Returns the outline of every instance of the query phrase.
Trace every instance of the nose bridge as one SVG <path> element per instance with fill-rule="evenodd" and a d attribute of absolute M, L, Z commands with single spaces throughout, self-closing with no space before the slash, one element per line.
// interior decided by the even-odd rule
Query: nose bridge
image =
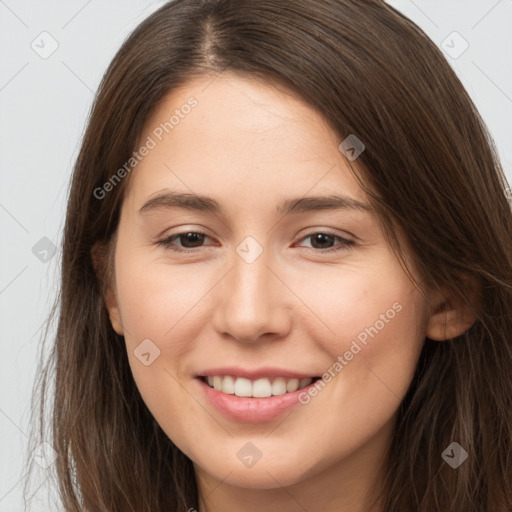
<path fill-rule="evenodd" d="M 222 287 L 218 290 L 219 299 L 216 303 L 216 329 L 223 334 L 228 334 L 239 340 L 248 342 L 255 341 L 264 334 L 282 335 L 289 328 L 290 316 L 285 303 L 286 297 L 282 289 L 282 285 L 269 268 L 273 266 L 271 252 L 259 249 L 253 241 L 245 239 L 237 248 L 230 261 L 231 270 L 223 280 Z"/>

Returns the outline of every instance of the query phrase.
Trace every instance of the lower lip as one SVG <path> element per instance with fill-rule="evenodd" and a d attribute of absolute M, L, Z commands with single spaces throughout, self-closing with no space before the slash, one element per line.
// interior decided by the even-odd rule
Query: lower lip
<path fill-rule="evenodd" d="M 201 386 L 206 397 L 216 409 L 231 419 L 240 422 L 254 423 L 270 421 L 278 417 L 299 403 L 298 398 L 299 394 L 307 392 L 309 387 L 315 385 L 315 380 L 308 386 L 299 390 L 279 395 L 262 398 L 244 397 L 228 394 L 218 391 L 206 384 L 201 378 L 196 378 Z"/>

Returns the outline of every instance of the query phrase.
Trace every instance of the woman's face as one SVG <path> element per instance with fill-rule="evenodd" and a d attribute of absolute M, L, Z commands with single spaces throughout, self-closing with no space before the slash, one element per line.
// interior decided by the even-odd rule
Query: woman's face
<path fill-rule="evenodd" d="M 264 83 L 225 72 L 218 77 L 199 77 L 167 96 L 146 123 L 137 148 L 139 155 L 123 203 L 115 251 L 115 294 L 108 301 L 113 328 L 124 336 L 134 379 L 147 406 L 167 435 L 193 462 L 200 478 L 250 488 L 276 488 L 330 475 L 353 479 L 373 472 L 389 444 L 394 415 L 411 381 L 424 339 L 429 316 L 426 301 L 404 273 L 339 148 L 341 141 L 314 110 L 294 97 Z"/>

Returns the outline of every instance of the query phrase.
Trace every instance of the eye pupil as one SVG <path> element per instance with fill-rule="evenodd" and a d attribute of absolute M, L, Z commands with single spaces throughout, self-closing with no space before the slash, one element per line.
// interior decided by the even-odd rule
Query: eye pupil
<path fill-rule="evenodd" d="M 204 235 L 200 233 L 194 232 L 190 232 L 180 235 L 181 241 L 181 242 L 185 241 L 184 247 L 191 247 L 186 245 L 189 243 L 198 243 L 200 246 L 204 239 Z M 196 247 L 198 245 L 192 245 L 192 247 Z"/>
<path fill-rule="evenodd" d="M 328 244 L 332 242 L 334 237 L 331 235 L 324 233 L 317 233 L 312 236 L 312 245 L 315 246 L 315 243 L 318 242 L 321 244 L 323 243 L 323 244 L 327 243 Z M 324 248 L 323 246 L 321 247 L 314 247 L 317 248 Z"/>

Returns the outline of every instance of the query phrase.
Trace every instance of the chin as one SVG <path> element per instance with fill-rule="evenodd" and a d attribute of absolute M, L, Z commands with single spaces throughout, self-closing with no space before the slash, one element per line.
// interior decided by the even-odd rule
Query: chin
<path fill-rule="evenodd" d="M 232 486 L 255 489 L 273 489 L 295 485 L 308 478 L 319 469 L 320 464 L 303 459 L 297 460 L 292 457 L 285 458 L 279 454 L 265 460 L 264 456 L 251 466 L 245 466 L 237 457 L 229 458 L 224 457 L 223 463 L 219 464 L 217 459 L 204 461 L 200 464 L 194 462 L 194 470 L 206 473 L 217 480 Z"/>

